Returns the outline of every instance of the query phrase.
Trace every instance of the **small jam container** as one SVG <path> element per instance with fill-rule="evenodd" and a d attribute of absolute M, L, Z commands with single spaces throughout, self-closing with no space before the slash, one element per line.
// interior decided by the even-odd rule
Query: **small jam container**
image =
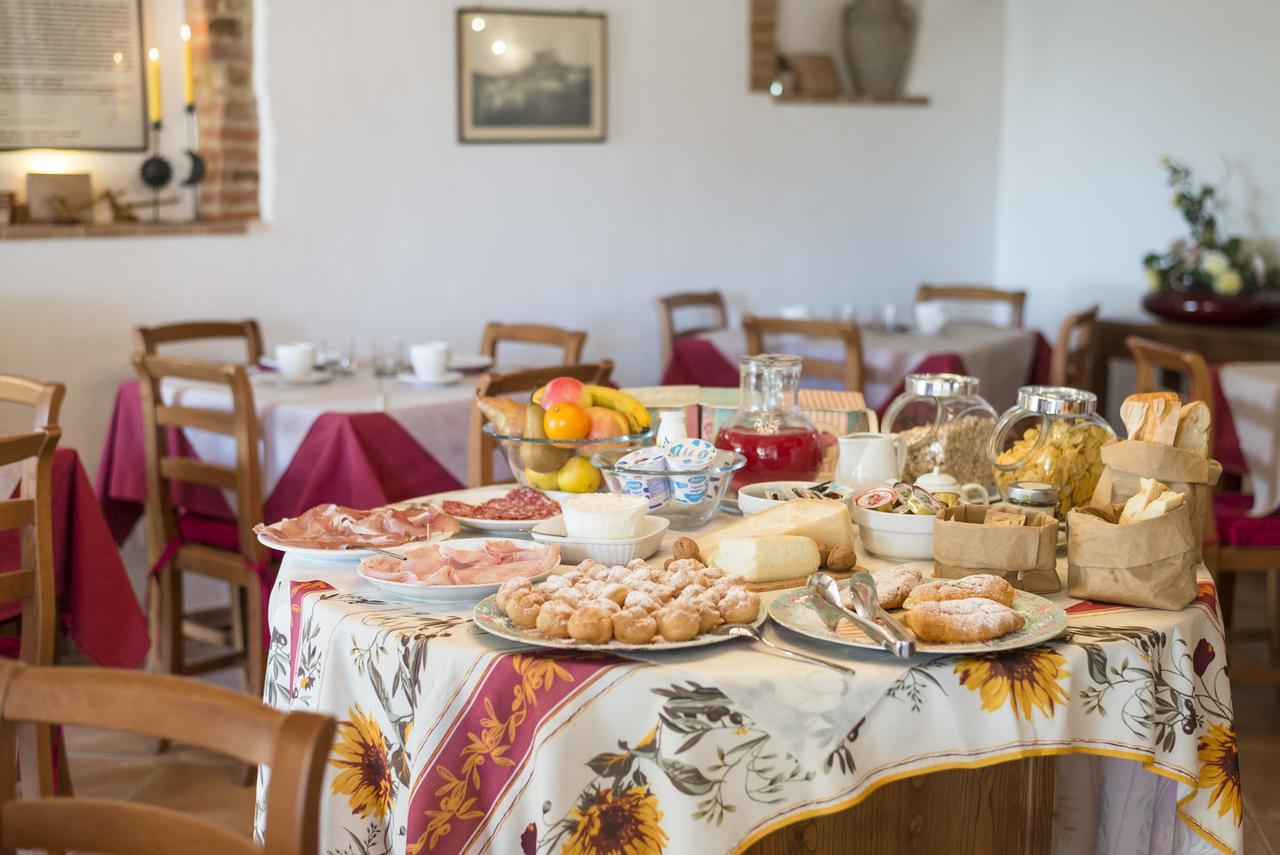
<path fill-rule="evenodd" d="M 1047 482 L 1025 481 L 1021 481 L 1008 484 L 1006 502 L 1011 505 L 1032 510 L 1039 511 L 1052 516 L 1059 517 L 1060 489 L 1056 486 Z"/>

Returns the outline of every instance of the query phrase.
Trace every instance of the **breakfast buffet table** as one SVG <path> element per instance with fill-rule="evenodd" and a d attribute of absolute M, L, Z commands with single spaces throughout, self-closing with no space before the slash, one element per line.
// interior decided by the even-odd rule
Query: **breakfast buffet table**
<path fill-rule="evenodd" d="M 355 560 L 313 560 L 291 553 L 285 559 L 269 602 L 270 644 L 265 700 L 275 708 L 317 710 L 340 720 L 322 796 L 321 851 L 347 853 L 542 853 L 790 851 L 771 832 L 828 815 L 870 825 L 902 821 L 901 846 L 920 852 L 945 838 L 948 851 L 1138 852 L 1183 853 L 1240 851 L 1242 807 L 1223 630 L 1213 585 L 1201 567 L 1196 600 L 1179 612 L 1133 609 L 1051 596 L 1069 614 L 1065 635 L 1038 646 L 1002 653 L 895 660 L 887 654 L 828 646 L 765 623 L 764 636 L 780 644 L 854 667 L 855 677 L 781 657 L 741 639 L 698 649 L 613 656 L 543 651 L 488 635 L 471 621 L 469 608 L 436 611 L 388 596 L 355 574 Z M 959 797 L 929 799 L 926 782 L 978 767 L 1010 768 L 1054 755 L 1053 808 L 1028 813 L 1010 800 L 967 811 Z M 975 843 L 980 810 L 993 810 L 999 842 Z M 889 563 L 866 555 L 859 546 L 860 566 L 878 570 Z M 902 811 L 869 809 L 886 792 Z M 259 778 L 259 828 L 269 772 Z M 930 837 L 929 811 L 947 819 Z M 671 533 L 652 565 L 670 553 Z"/>

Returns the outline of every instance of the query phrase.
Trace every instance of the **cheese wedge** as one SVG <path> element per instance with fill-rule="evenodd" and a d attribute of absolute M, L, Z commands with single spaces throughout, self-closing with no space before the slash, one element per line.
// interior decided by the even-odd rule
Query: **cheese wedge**
<path fill-rule="evenodd" d="M 739 575 L 749 582 L 769 582 L 808 576 L 819 569 L 821 561 L 817 545 L 812 538 L 793 535 L 727 537 L 721 540 L 716 551 L 715 564 L 727 573 Z"/>
<path fill-rule="evenodd" d="M 715 563 L 719 546 L 726 538 L 795 535 L 810 538 L 829 549 L 839 546 L 853 546 L 854 536 L 849 506 L 843 502 L 809 499 L 798 499 L 786 502 L 729 524 L 696 538 L 700 553 L 706 563 Z"/>

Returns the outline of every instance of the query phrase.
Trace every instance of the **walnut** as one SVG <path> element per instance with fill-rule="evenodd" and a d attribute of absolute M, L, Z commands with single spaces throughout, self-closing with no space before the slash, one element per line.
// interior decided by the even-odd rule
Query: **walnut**
<path fill-rule="evenodd" d="M 830 547 L 823 543 L 816 543 L 820 561 L 819 567 L 827 567 L 830 551 Z"/>
<path fill-rule="evenodd" d="M 691 558 L 701 560 L 698 545 L 693 539 L 683 535 L 675 540 L 672 547 L 673 551 L 673 555 L 675 559 Z"/>
<path fill-rule="evenodd" d="M 854 566 L 856 562 L 856 556 L 852 548 L 848 546 L 839 546 L 831 549 L 826 562 L 827 569 L 838 571 L 844 571 L 851 570 Z"/>

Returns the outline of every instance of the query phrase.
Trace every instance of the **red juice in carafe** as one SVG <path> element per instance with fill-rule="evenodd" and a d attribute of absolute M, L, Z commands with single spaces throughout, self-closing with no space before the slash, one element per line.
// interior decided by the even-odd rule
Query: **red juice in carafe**
<path fill-rule="evenodd" d="M 716 447 L 741 453 L 747 460 L 746 466 L 735 474 L 732 484 L 733 491 L 756 482 L 782 480 L 814 480 L 823 463 L 823 453 L 816 430 L 802 428 L 785 428 L 772 432 L 761 432 L 742 426 L 726 426 L 718 432 L 715 442 Z"/>

